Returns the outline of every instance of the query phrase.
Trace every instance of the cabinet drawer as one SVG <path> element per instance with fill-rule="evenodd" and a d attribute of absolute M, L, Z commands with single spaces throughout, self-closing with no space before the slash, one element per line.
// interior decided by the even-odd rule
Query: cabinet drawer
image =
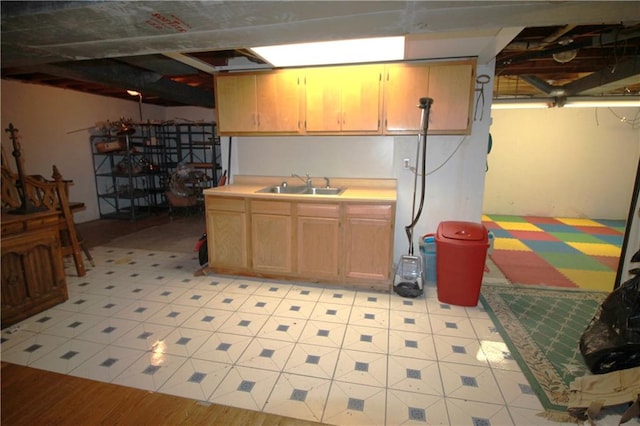
<path fill-rule="evenodd" d="M 385 219 L 390 219 L 392 215 L 392 205 L 389 204 L 385 205 L 378 205 L 364 204 L 360 205 L 355 204 L 351 205 L 346 205 L 346 212 L 347 216 L 358 217 L 372 218 Z"/>
<path fill-rule="evenodd" d="M 236 211 L 241 212 L 245 211 L 245 199 L 237 199 L 224 197 L 220 197 L 206 196 L 206 206 L 208 210 L 213 210 Z"/>
<path fill-rule="evenodd" d="M 339 218 L 340 214 L 340 210 L 339 205 L 335 204 L 312 204 L 302 203 L 297 205 L 297 212 L 298 216 L 316 217 Z"/>
<path fill-rule="evenodd" d="M 291 202 L 273 201 L 251 201 L 251 209 L 252 213 L 270 214 L 289 215 L 291 214 Z"/>
<path fill-rule="evenodd" d="M 5 236 L 11 234 L 19 233 L 20 232 L 24 230 L 23 223 L 21 222 L 16 222 L 12 223 L 2 224 L 2 235 Z"/>
<path fill-rule="evenodd" d="M 57 224 L 58 220 L 58 215 L 51 216 L 29 220 L 26 222 L 26 226 L 27 230 L 37 229 L 42 227 L 49 226 Z"/>
<path fill-rule="evenodd" d="M 7 235 L 19 233 L 57 225 L 58 219 L 58 214 L 54 214 L 44 217 L 27 218 L 25 221 L 18 221 L 3 223 L 2 226 L 2 234 Z"/>

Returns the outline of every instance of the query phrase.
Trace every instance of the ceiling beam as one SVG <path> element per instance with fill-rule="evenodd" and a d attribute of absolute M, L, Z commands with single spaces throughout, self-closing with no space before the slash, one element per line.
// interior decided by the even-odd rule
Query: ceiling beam
<path fill-rule="evenodd" d="M 38 72 L 68 79 L 101 84 L 110 87 L 123 90 L 130 89 L 138 91 L 147 96 L 157 96 L 184 105 L 214 108 L 214 97 L 211 91 L 191 86 L 174 81 L 154 72 L 137 69 L 126 64 L 111 60 L 99 60 L 97 61 L 81 61 L 56 64 L 41 65 L 37 67 Z"/>
<path fill-rule="evenodd" d="M 554 54 L 584 48 L 597 48 L 614 44 L 614 48 L 617 43 L 640 38 L 640 29 L 636 28 L 626 32 L 622 32 L 618 30 L 613 31 L 581 40 L 578 40 L 566 45 L 554 44 L 552 48 L 528 50 L 521 54 L 498 59 L 496 67 L 501 69 L 508 67 L 513 64 L 534 60 L 539 58 L 552 57 Z M 505 53 L 514 52 L 510 49 L 505 49 Z M 543 47 L 547 47 L 545 44 Z"/>
<path fill-rule="evenodd" d="M 160 54 L 155 55 L 132 56 L 128 56 L 117 58 L 118 60 L 139 68 L 151 71 L 164 75 L 172 76 L 183 75 L 195 75 L 199 73 L 197 69 L 186 64 L 172 59 Z"/>
<path fill-rule="evenodd" d="M 636 76 L 640 79 L 640 55 L 633 58 L 614 65 L 610 68 L 603 69 L 600 71 L 596 72 L 561 87 L 565 90 L 565 96 L 573 96 L 588 91 L 592 91 L 596 88 Z"/>
<path fill-rule="evenodd" d="M 214 74 L 217 70 L 215 67 L 201 60 L 181 53 L 175 52 L 168 52 L 163 54 L 165 56 L 179 62 L 199 70 L 210 74 Z"/>
<path fill-rule="evenodd" d="M 532 75 L 521 75 L 520 78 L 529 84 L 542 92 L 546 95 L 553 96 L 560 96 L 564 95 L 564 89 L 561 87 L 555 86 L 548 83 L 542 79 L 536 76 Z"/>

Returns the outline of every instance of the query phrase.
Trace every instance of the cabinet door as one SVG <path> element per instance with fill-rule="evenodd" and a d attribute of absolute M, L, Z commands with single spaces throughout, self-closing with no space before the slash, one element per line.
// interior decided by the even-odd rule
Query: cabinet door
<path fill-rule="evenodd" d="M 1 248 L 1 298 L 2 326 L 6 327 L 64 301 L 68 298 L 65 275 L 61 252 L 57 226 L 53 226 L 46 229 L 28 231 L 3 238 Z"/>
<path fill-rule="evenodd" d="M 229 132 L 241 132 L 256 131 L 258 120 L 256 106 L 256 79 L 255 75 L 243 75 L 231 75 L 217 76 L 215 79 L 215 101 L 220 133 Z"/>
<path fill-rule="evenodd" d="M 429 96 L 429 66 L 425 64 L 393 64 L 386 67 L 385 77 L 384 100 L 385 111 L 384 126 L 385 132 L 399 134 L 406 133 L 417 134 L 420 128 L 421 114 L 422 109 L 418 108 L 420 98 Z"/>
<path fill-rule="evenodd" d="M 390 282 L 391 278 L 392 263 L 393 205 L 346 205 L 345 251 L 345 278 L 350 279 L 364 279 Z"/>
<path fill-rule="evenodd" d="M 292 232 L 291 203 L 278 201 L 258 201 L 254 200 L 251 204 L 252 265 L 255 271 L 288 273 L 292 271 Z"/>
<path fill-rule="evenodd" d="M 256 77 L 258 129 L 261 132 L 297 132 L 299 129 L 299 79 L 297 70 L 283 70 L 271 73 L 259 74 Z"/>
<path fill-rule="evenodd" d="M 226 199 L 222 197 L 206 197 L 207 207 L 207 238 L 209 257 L 209 267 L 235 267 L 244 268 L 248 267 L 247 248 L 246 215 L 244 205 L 244 200 Z"/>
<path fill-rule="evenodd" d="M 382 66 L 376 65 L 363 66 L 344 67 L 342 79 L 342 126 L 341 131 L 346 132 L 362 131 L 375 133 L 380 129 L 380 118 Z"/>
<path fill-rule="evenodd" d="M 306 131 L 311 132 L 332 131 L 339 132 L 341 128 L 341 94 L 340 69 L 335 67 L 329 67 L 325 68 L 319 68 L 307 69 L 305 74 L 306 90 L 306 112 L 305 116 L 306 122 Z"/>
<path fill-rule="evenodd" d="M 338 278 L 340 274 L 339 267 L 339 260 L 342 256 L 339 246 L 340 225 L 339 221 L 340 209 L 338 204 L 305 204 L 298 204 L 297 233 L 297 257 L 298 273 L 302 276 L 324 278 Z"/>
<path fill-rule="evenodd" d="M 382 73 L 382 66 L 375 65 L 349 66 L 308 69 L 306 73 L 306 131 L 311 132 L 356 132 L 377 133 L 380 129 L 380 109 L 381 101 L 380 92 Z"/>
<path fill-rule="evenodd" d="M 429 133 L 469 134 L 470 130 L 471 99 L 474 88 L 474 68 L 471 63 L 464 64 L 438 65 L 431 65 L 429 72 L 429 96 L 434 100 L 430 114 Z"/>

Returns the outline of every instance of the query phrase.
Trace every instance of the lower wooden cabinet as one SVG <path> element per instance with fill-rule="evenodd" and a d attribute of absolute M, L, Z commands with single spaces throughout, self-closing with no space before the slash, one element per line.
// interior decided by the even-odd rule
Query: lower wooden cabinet
<path fill-rule="evenodd" d="M 288 279 L 327 283 L 350 284 L 365 288 L 388 291 L 391 281 L 395 203 L 320 202 L 316 201 L 248 199 L 207 196 L 207 229 L 209 249 L 209 267 L 216 271 L 281 279 Z"/>
<path fill-rule="evenodd" d="M 252 267 L 255 271 L 266 272 L 288 273 L 292 272 L 292 223 L 291 212 L 292 206 L 290 202 L 282 201 L 260 201 L 252 200 L 251 205 L 251 239 Z"/>
<path fill-rule="evenodd" d="M 238 268 L 245 269 L 249 267 L 248 255 L 246 202 L 244 198 L 208 197 L 205 198 L 207 215 L 206 219 L 209 265 L 213 267 L 226 268 Z"/>
<path fill-rule="evenodd" d="M 340 242 L 340 204 L 297 204 L 297 272 L 301 275 L 307 277 L 316 277 L 332 279 L 340 279 L 340 257 L 341 253 Z"/>
<path fill-rule="evenodd" d="M 59 238 L 58 215 L 55 211 L 20 215 L 2 215 L 1 270 L 1 306 L 2 328 L 12 325 L 44 310 L 63 302 L 68 299 L 68 294 Z"/>
<path fill-rule="evenodd" d="M 393 209 L 391 205 L 347 205 L 345 215 L 345 276 L 349 279 L 384 281 L 391 279 L 392 264 L 393 230 Z"/>

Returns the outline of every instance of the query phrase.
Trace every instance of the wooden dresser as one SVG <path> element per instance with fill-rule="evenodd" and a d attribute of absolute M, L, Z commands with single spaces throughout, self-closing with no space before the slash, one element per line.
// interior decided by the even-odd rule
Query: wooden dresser
<path fill-rule="evenodd" d="M 4 328 L 23 320 L 37 313 L 63 302 L 68 299 L 68 295 L 58 225 L 59 213 L 54 210 L 24 214 L 10 214 L 2 213 L 1 218 L 1 327 Z"/>

